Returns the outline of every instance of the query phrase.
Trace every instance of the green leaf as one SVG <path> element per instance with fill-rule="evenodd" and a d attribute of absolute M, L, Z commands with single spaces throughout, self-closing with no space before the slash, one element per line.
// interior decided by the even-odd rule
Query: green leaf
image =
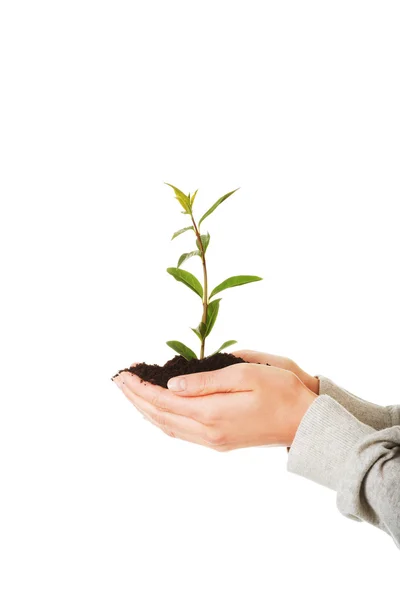
<path fill-rule="evenodd" d="M 203 288 L 201 284 L 195 276 L 189 272 L 178 268 L 170 267 L 172 268 L 167 268 L 167 272 L 173 276 L 176 280 L 181 282 L 191 289 L 203 299 Z"/>
<path fill-rule="evenodd" d="M 201 321 L 196 329 L 192 329 L 202 342 L 210 333 L 216 321 L 218 315 L 219 309 L 219 305 L 221 298 L 213 301 L 208 305 L 207 312 L 207 320 L 206 324 Z"/>
<path fill-rule="evenodd" d="M 180 190 L 174 186 L 168 183 L 164 182 L 165 184 L 169 186 L 174 190 L 175 194 L 175 196 L 178 201 L 185 210 L 185 214 L 190 214 L 191 210 L 191 207 L 189 198 Z"/>
<path fill-rule="evenodd" d="M 172 235 L 171 241 L 183 233 L 189 230 L 194 230 L 193 226 L 189 226 L 179 230 Z"/>
<path fill-rule="evenodd" d="M 193 207 L 193 204 L 198 191 L 197 189 L 192 196 L 190 202 L 191 200 L 191 207 Z"/>
<path fill-rule="evenodd" d="M 208 247 L 210 240 L 210 234 L 208 233 L 200 236 L 201 238 L 202 243 L 204 251 L 204 253 L 205 253 Z M 200 252 L 202 251 L 201 246 L 199 242 L 198 238 L 196 238 L 196 244 Z"/>
<path fill-rule="evenodd" d="M 230 340 L 228 341 L 227 341 L 223 344 L 221 346 L 217 351 L 211 354 L 211 356 L 216 354 L 220 352 L 222 350 L 234 344 L 239 343 L 235 340 Z"/>
<path fill-rule="evenodd" d="M 197 328 L 191 328 L 192 330 L 197 336 L 200 340 L 200 341 L 204 341 L 202 340 L 206 338 L 205 337 L 204 335 L 206 330 L 206 325 L 202 322 L 201 321 Z"/>
<path fill-rule="evenodd" d="M 190 258 L 194 256 L 201 256 L 201 255 L 200 251 L 196 250 L 189 253 L 185 253 L 180 256 L 177 266 L 179 268 L 181 264 Z"/>
<path fill-rule="evenodd" d="M 198 330 L 194 328 L 191 328 L 194 333 L 196 334 L 200 341 L 202 341 L 202 338 Z"/>
<path fill-rule="evenodd" d="M 209 297 L 210 298 L 216 294 L 228 288 L 234 287 L 242 285 L 253 282 L 262 280 L 262 278 L 257 276 L 242 275 L 240 276 L 234 276 L 227 279 L 213 289 Z"/>
<path fill-rule="evenodd" d="M 197 359 L 197 355 L 188 347 L 184 344 L 178 341 L 174 340 L 166 342 L 169 347 L 170 347 L 176 352 L 188 360 Z"/>
<path fill-rule="evenodd" d="M 199 228 L 201 224 L 210 214 L 216 210 L 216 208 L 230 196 L 240 188 L 238 188 L 221 197 L 201 218 L 198 224 Z"/>
<path fill-rule="evenodd" d="M 221 300 L 222 299 L 218 299 L 213 301 L 208 305 L 207 314 L 207 320 L 206 324 L 205 337 L 208 337 L 212 330 L 216 321 L 218 315 L 219 309 L 219 304 Z"/>

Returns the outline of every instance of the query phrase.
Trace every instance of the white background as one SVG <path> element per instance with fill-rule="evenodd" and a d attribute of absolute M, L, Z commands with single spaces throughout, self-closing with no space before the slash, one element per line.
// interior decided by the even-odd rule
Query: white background
<path fill-rule="evenodd" d="M 0 12 L 1 276 L 0 552 L 0 595 L 2 599 L 208 599 L 321 598 L 386 596 L 398 588 L 399 553 L 390 537 L 369 525 L 344 518 L 336 509 L 334 492 L 287 472 L 285 448 L 256 448 L 223 454 L 169 438 L 142 418 L 109 378 L 135 360 L 162 364 L 174 354 L 164 342 L 174 338 L 197 347 L 197 339 L 189 328 L 197 325 L 201 308 L 194 295 L 165 272 L 192 243 L 187 234 L 171 242 L 171 234 L 187 223 L 165 180 L 189 192 L 198 188 L 197 217 L 227 190 L 242 188 L 205 222 L 212 238 L 208 254 L 211 286 L 232 274 L 260 274 L 264 281 L 226 292 L 208 350 L 233 337 L 238 346 L 289 356 L 310 373 L 323 374 L 361 397 L 384 405 L 399 402 L 399 223 L 400 47 L 398 2 L 338 2 L 111 1 L 28 2 L 2 0 Z M 187 266 L 200 276 L 199 263 L 194 258 Z"/>

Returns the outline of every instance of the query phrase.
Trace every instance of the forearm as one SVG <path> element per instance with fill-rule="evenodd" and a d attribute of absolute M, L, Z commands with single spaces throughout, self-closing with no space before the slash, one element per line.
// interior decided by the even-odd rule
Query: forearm
<path fill-rule="evenodd" d="M 288 456 L 288 470 L 337 491 L 337 507 L 342 514 L 349 518 L 370 523 L 391 535 L 396 544 L 400 549 L 400 426 L 394 426 L 378 431 L 359 420 L 337 401 L 325 393 L 318 396 L 305 414 L 299 426 Z"/>

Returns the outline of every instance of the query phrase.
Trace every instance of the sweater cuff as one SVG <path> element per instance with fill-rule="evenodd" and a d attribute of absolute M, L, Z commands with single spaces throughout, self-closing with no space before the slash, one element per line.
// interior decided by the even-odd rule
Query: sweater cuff
<path fill-rule="evenodd" d="M 288 456 L 287 471 L 297 474 L 336 491 L 347 455 L 360 439 L 375 431 L 372 427 L 361 422 L 337 401 L 327 394 L 321 394 L 315 399 L 306 412 L 301 421 L 290 449 Z"/>
<path fill-rule="evenodd" d="M 386 408 L 388 409 L 391 421 L 391 426 L 396 426 L 400 425 L 400 405 L 391 405 Z"/>
<path fill-rule="evenodd" d="M 377 430 L 385 429 L 393 425 L 393 418 L 389 407 L 379 405 L 362 399 L 334 383 L 332 380 L 322 375 L 315 376 L 319 381 L 319 395 L 329 395 L 345 408 L 361 422 Z"/>

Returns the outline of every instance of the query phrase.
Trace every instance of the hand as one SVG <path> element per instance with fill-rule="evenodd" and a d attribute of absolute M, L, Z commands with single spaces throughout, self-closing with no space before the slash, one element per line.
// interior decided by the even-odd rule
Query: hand
<path fill-rule="evenodd" d="M 122 372 L 115 380 L 125 395 L 144 416 L 170 436 L 202 445 L 221 451 L 261 445 L 282 446 L 290 446 L 303 416 L 317 395 L 310 390 L 293 372 L 278 367 L 244 363 L 240 363 L 214 371 L 191 374 L 174 378 L 168 382 L 170 390 L 141 380 L 138 376 L 126 371 Z M 171 387 L 174 380 L 182 380 L 186 387 L 172 391 Z"/>
<path fill-rule="evenodd" d="M 307 373 L 296 364 L 293 360 L 289 358 L 257 351 L 249 350 L 241 350 L 237 351 L 232 351 L 231 354 L 243 358 L 246 362 L 267 364 L 280 368 L 291 371 L 314 393 L 318 395 L 319 393 L 319 379 Z"/>

